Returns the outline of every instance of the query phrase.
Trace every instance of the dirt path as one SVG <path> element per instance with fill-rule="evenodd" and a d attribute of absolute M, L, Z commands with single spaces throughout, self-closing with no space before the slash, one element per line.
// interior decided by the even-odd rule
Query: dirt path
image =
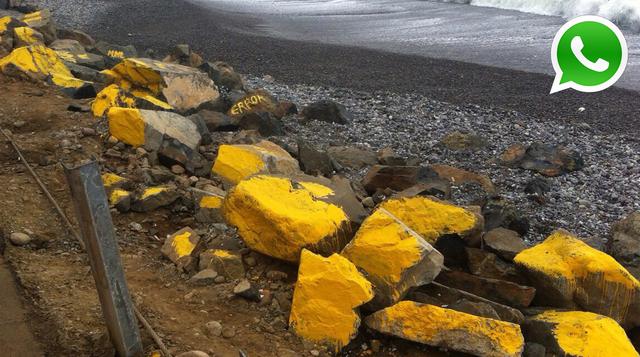
<path fill-rule="evenodd" d="M 40 345 L 36 340 L 32 332 L 26 310 L 23 306 L 21 297 L 16 287 L 16 283 L 4 258 L 0 256 L 0 347 L 2 345 L 3 355 L 7 357 L 21 357 L 44 356 L 43 352 Z"/>

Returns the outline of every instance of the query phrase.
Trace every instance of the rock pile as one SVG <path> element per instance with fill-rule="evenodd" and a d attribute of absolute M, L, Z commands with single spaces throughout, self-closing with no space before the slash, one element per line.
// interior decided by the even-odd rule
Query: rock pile
<path fill-rule="evenodd" d="M 526 351 L 577 356 L 603 355 L 603 345 L 614 344 L 619 356 L 638 356 L 624 331 L 640 327 L 640 284 L 636 278 L 639 259 L 637 213 L 615 227 L 612 254 L 630 269 L 632 274 L 611 256 L 590 247 L 566 231 L 557 231 L 540 244 L 530 248 L 521 237 L 528 229 L 515 210 L 497 196 L 498 189 L 489 177 L 447 165 L 425 165 L 384 150 L 378 155 L 355 147 L 336 147 L 323 151 L 301 140 L 294 147 L 278 139 L 287 135 L 286 121 L 320 121 L 336 125 L 354 125 L 347 107 L 327 99 L 306 106 L 298 117 L 295 104 L 279 101 L 264 89 L 248 87 L 241 75 L 225 62 L 209 62 L 182 44 L 163 59 L 140 58 L 136 48 L 97 42 L 79 31 L 56 29 L 47 11 L 26 14 L 0 10 L 0 69 L 4 74 L 52 83 L 74 98 L 94 98 L 91 111 L 102 126 L 105 143 L 103 184 L 112 207 L 121 212 L 150 212 L 161 208 L 191 216 L 187 223 L 166 238 L 160 252 L 196 285 L 234 282 L 233 295 L 258 304 L 271 304 L 289 312 L 289 326 L 300 338 L 332 354 L 346 349 L 358 335 L 368 340 L 385 334 L 440 348 L 485 356 L 520 356 Z M 578 152 L 537 143 L 509 148 L 501 157 L 501 163 L 555 176 L 581 169 L 584 163 Z M 274 270 L 252 277 L 256 262 L 252 252 L 299 266 L 292 293 L 273 296 L 269 288 L 287 283 L 288 275 Z M 447 202 L 453 185 L 468 184 L 479 188 L 485 200 L 466 207 Z M 453 151 L 485 146 L 483 139 L 457 132 L 442 143 Z M 226 229 L 234 226 L 240 239 L 224 247 L 214 245 L 205 228 Z M 362 181 L 351 181 L 340 174 L 346 168 L 368 170 Z M 225 335 L 219 322 L 211 321 L 206 326 L 212 336 Z M 30 244 L 13 233 L 13 244 Z M 531 192 L 542 195 L 544 190 L 531 187 Z"/>

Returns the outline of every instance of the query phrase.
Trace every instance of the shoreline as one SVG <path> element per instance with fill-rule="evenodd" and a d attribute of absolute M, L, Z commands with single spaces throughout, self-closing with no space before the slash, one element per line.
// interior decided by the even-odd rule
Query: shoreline
<path fill-rule="evenodd" d="M 310 84 L 374 92 L 413 93 L 458 105 L 471 104 L 517 111 L 544 120 L 554 120 L 564 123 L 586 123 L 606 132 L 636 135 L 640 126 L 640 108 L 637 104 L 640 92 L 614 87 L 600 93 L 586 94 L 570 91 L 551 96 L 547 94 L 552 82 L 551 76 L 413 55 L 403 55 L 354 47 L 295 41 L 245 34 L 236 29 L 248 25 L 241 21 L 252 21 L 243 16 L 214 11 L 189 2 L 163 0 L 155 1 L 143 0 L 130 5 L 120 0 L 108 8 L 100 21 L 81 27 L 96 38 L 122 44 L 132 43 L 142 51 L 146 48 L 152 48 L 161 52 L 178 43 L 186 43 L 209 59 L 227 61 L 240 72 L 258 76 L 269 74 L 284 84 Z M 77 0 L 65 3 L 64 7 L 74 7 Z M 52 7 L 59 13 L 65 9 Z M 84 12 L 89 15 L 91 5 Z"/>

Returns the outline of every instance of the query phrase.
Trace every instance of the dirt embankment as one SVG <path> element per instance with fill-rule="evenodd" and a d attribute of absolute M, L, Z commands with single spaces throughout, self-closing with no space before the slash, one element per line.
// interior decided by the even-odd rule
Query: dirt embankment
<path fill-rule="evenodd" d="M 269 306 L 254 304 L 232 295 L 234 283 L 225 283 L 204 287 L 193 287 L 161 253 L 160 248 L 165 236 L 192 222 L 188 214 L 175 214 L 164 209 L 149 213 L 113 214 L 128 283 L 136 303 L 173 352 L 181 352 L 196 348 L 209 352 L 215 356 L 238 356 L 239 348 L 250 356 L 290 356 L 306 354 L 314 346 L 305 346 L 287 329 L 288 313 L 285 306 L 278 312 Z M 34 239 L 29 248 L 7 245 L 5 257 L 20 282 L 29 317 L 29 323 L 47 356 L 105 356 L 112 352 L 86 257 L 72 236 L 67 233 L 55 211 L 4 138 L 0 145 L 0 198 L 4 207 L 0 212 L 0 229 L 6 237 L 14 231 L 28 231 Z M 76 113 L 66 110 L 69 104 L 87 104 L 63 96 L 59 90 L 39 83 L 24 82 L 0 75 L 0 89 L 3 99 L 0 109 L 0 127 L 9 129 L 25 156 L 70 218 L 74 213 L 60 161 L 69 162 L 92 156 L 101 157 L 104 139 L 96 134 L 98 121 L 88 113 Z M 263 276 L 270 270 L 279 270 L 288 273 L 287 281 L 272 282 L 269 287 L 275 298 L 289 299 L 296 277 L 296 268 L 251 252 L 257 265 L 249 270 L 252 276 Z M 397 340 L 406 356 L 421 355 L 428 348 Z M 222 336 L 208 336 L 204 325 L 211 320 L 220 321 L 224 329 Z M 126 160 L 105 157 L 103 164 L 111 168 L 125 167 L 130 163 Z M 220 246 L 231 247 L 240 244 L 235 235 L 227 237 L 221 234 Z M 143 341 L 148 351 L 156 349 L 150 337 L 143 332 Z"/>

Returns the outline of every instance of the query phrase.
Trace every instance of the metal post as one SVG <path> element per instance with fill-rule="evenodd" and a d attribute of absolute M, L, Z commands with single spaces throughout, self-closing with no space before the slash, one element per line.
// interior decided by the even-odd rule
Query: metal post
<path fill-rule="evenodd" d="M 111 339 L 119 357 L 127 357 L 142 356 L 143 350 L 140 335 L 119 254 L 113 225 L 105 192 L 98 165 L 94 160 L 92 162 L 71 168 L 65 166 L 65 172 L 75 206 L 82 237 L 85 243 L 103 313 Z"/>

